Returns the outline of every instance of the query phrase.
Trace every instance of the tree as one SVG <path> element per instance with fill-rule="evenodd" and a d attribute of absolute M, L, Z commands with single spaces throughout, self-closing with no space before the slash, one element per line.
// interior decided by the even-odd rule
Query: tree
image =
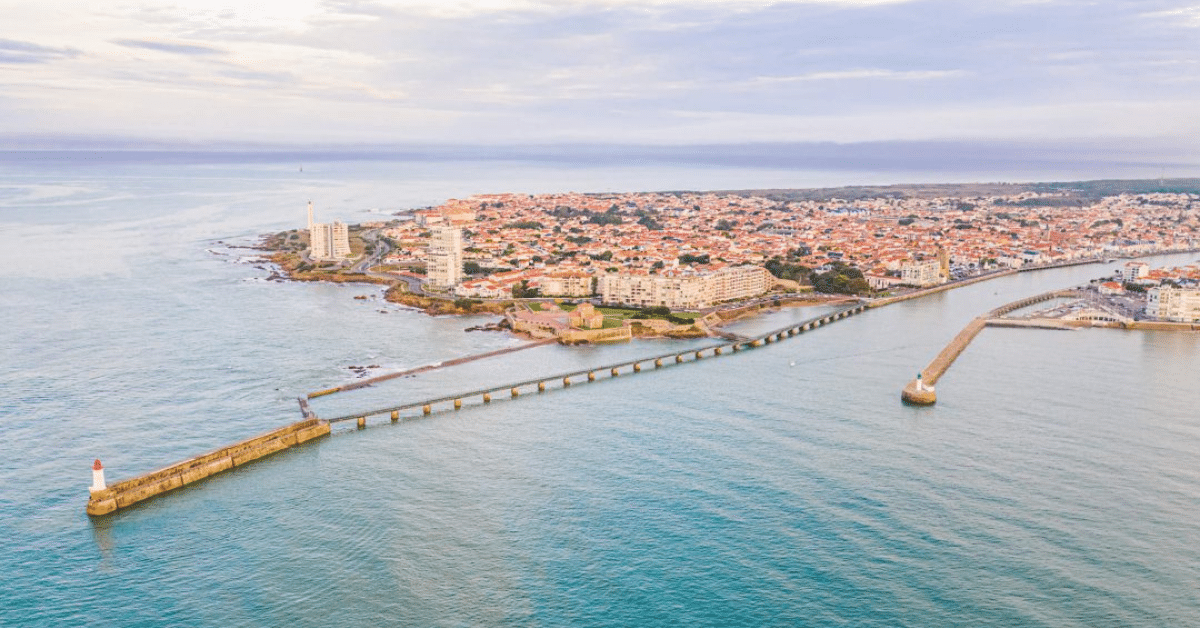
<path fill-rule="evenodd" d="M 830 270 L 826 272 L 812 275 L 812 284 L 816 291 L 824 293 L 851 294 L 865 294 L 871 291 L 869 284 L 865 279 L 861 271 L 842 262 L 834 262 Z"/>
<path fill-rule="evenodd" d="M 521 280 L 512 286 L 511 293 L 513 298 L 535 298 L 541 296 L 540 289 L 536 288 L 529 288 L 527 280 Z"/>

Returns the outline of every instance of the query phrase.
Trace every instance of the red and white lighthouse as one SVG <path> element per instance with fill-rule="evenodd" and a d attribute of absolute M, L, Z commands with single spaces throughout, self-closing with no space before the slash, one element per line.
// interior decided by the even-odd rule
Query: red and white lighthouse
<path fill-rule="evenodd" d="M 99 459 L 96 459 L 93 466 L 93 480 L 92 485 L 89 489 L 91 493 L 107 490 L 103 467 Z"/>

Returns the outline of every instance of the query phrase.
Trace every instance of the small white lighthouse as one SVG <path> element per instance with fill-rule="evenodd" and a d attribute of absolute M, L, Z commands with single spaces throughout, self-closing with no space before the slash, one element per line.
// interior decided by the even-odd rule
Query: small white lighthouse
<path fill-rule="evenodd" d="M 96 459 L 93 466 L 93 479 L 92 486 L 88 489 L 93 493 L 106 490 L 106 485 L 103 467 L 99 459 Z"/>

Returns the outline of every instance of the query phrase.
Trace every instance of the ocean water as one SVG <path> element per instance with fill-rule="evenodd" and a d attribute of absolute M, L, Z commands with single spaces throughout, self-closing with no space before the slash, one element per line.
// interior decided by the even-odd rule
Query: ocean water
<path fill-rule="evenodd" d="M 757 170 L 585 168 L 523 163 L 385 163 L 161 165 L 93 162 L 9 164 L 0 167 L 0 276 L 4 290 L 0 369 L 0 626 L 95 626 L 1179 626 L 1200 624 L 1200 414 L 1200 335 L 1189 333 L 986 329 L 939 382 L 939 404 L 919 409 L 899 403 L 899 390 L 971 317 L 1015 298 L 1090 280 L 1112 269 L 1096 265 L 1022 274 L 872 311 L 762 349 L 400 422 L 350 429 L 100 520 L 84 515 L 92 458 L 103 459 L 111 481 L 145 472 L 300 418 L 296 397 L 354 379 L 354 364 L 399 370 L 519 344 L 515 337 L 463 329 L 491 318 L 437 318 L 385 304 L 375 287 L 270 282 L 251 245 L 258 234 L 300 226 L 309 198 L 322 219 L 358 221 L 477 192 L 818 186 L 828 175 Z M 606 347 L 540 347 L 313 401 L 325 417 L 702 344 L 644 341 Z M 802 307 L 739 323 L 733 331 L 760 333 L 819 312 Z M 1195 255 L 1160 258 L 1156 264 L 1195 260 Z"/>

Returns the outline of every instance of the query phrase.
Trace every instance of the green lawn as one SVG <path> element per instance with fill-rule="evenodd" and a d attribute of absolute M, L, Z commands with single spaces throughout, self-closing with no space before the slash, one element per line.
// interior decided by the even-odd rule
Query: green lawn
<path fill-rule="evenodd" d="M 597 311 L 603 313 L 606 318 L 611 318 L 619 320 L 627 320 L 641 311 L 637 309 L 606 307 L 598 307 Z M 672 312 L 672 316 L 694 320 L 702 317 L 702 314 L 697 312 Z M 650 315 L 643 318 L 652 319 L 667 320 L 667 316 L 657 315 Z"/>

